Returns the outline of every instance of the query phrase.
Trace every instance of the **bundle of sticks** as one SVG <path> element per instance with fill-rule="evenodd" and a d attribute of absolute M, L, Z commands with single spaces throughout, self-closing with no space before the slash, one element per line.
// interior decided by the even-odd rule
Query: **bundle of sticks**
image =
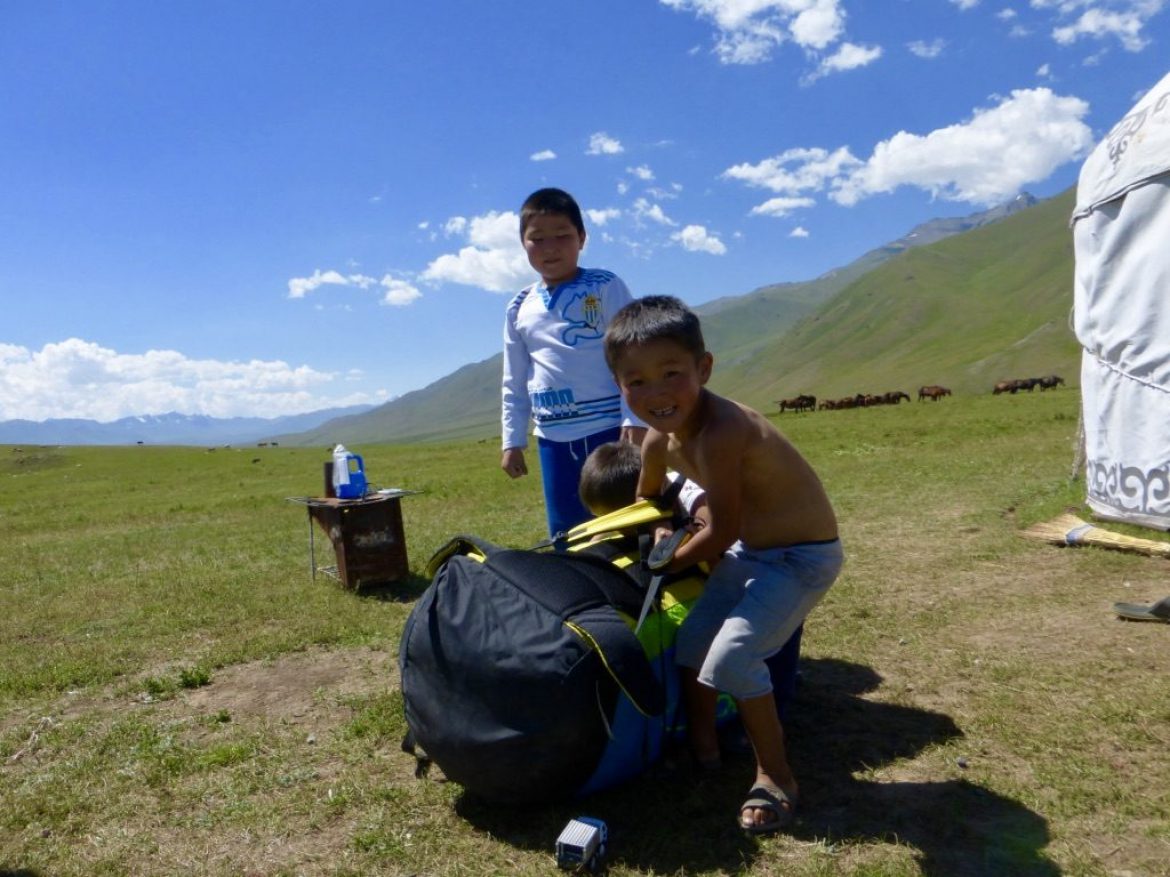
<path fill-rule="evenodd" d="M 1130 536 L 1110 531 L 1086 522 L 1073 514 L 1064 514 L 1050 521 L 1035 524 L 1020 532 L 1023 537 L 1054 544 L 1063 545 L 1089 545 L 1170 558 L 1170 543 Z"/>

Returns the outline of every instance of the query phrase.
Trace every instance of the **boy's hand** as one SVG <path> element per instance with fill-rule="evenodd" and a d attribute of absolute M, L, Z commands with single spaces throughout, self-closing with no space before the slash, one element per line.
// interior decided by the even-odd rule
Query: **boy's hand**
<path fill-rule="evenodd" d="M 519 448 L 508 448 L 503 451 L 501 462 L 501 469 L 512 478 L 515 479 L 526 475 L 528 471 L 525 460 L 523 449 Z"/>
<path fill-rule="evenodd" d="M 634 444 L 640 447 L 645 437 L 647 432 L 646 428 L 630 426 L 622 426 L 620 434 L 620 441 Z"/>

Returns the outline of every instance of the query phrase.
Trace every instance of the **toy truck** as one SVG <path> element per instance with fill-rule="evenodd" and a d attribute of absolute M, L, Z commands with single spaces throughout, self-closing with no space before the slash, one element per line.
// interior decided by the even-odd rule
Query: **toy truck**
<path fill-rule="evenodd" d="M 597 872 L 605 855 L 608 832 L 605 822 L 599 819 L 581 816 L 573 819 L 565 826 L 556 842 L 556 858 L 559 868 Z"/>

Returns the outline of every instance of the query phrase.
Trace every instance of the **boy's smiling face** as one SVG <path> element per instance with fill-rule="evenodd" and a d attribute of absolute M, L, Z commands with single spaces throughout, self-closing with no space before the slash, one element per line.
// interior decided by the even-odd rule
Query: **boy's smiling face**
<path fill-rule="evenodd" d="M 649 426 L 664 434 L 686 431 L 711 373 L 713 358 L 708 351 L 697 357 L 678 342 L 667 339 L 658 339 L 644 344 L 630 345 L 617 358 L 614 369 L 615 378 L 630 409 Z"/>
<path fill-rule="evenodd" d="M 530 264 L 540 275 L 545 284 L 550 287 L 574 278 L 577 272 L 579 256 L 586 239 L 584 232 L 578 230 L 570 218 L 562 214 L 542 214 L 531 217 L 521 238 Z"/>

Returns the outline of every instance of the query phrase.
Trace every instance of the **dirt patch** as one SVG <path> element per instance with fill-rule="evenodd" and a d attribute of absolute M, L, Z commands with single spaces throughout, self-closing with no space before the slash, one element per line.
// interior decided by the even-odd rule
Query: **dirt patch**
<path fill-rule="evenodd" d="M 209 685 L 182 693 L 164 707 L 173 714 L 212 715 L 223 712 L 236 721 L 256 719 L 323 729 L 339 722 L 337 703 L 398 687 L 397 663 L 388 652 L 368 648 L 331 650 L 315 649 L 283 655 L 277 658 L 227 667 L 215 671 Z"/>
<path fill-rule="evenodd" d="M 10 765 L 36 755 L 43 732 L 56 725 L 82 719 L 106 723 L 129 710 L 152 710 L 165 720 L 176 722 L 223 715 L 237 724 L 277 724 L 303 727 L 307 736 L 318 736 L 342 725 L 354 712 L 346 704 L 399 687 L 399 675 L 395 656 L 386 651 L 365 647 L 336 649 L 315 648 L 214 670 L 209 684 L 196 689 L 182 690 L 170 700 L 154 701 L 140 690 L 131 696 L 110 686 L 94 693 L 70 692 L 36 709 L 10 713 L 0 725 L 0 733 L 17 733 L 24 742 L 9 759 Z"/>

